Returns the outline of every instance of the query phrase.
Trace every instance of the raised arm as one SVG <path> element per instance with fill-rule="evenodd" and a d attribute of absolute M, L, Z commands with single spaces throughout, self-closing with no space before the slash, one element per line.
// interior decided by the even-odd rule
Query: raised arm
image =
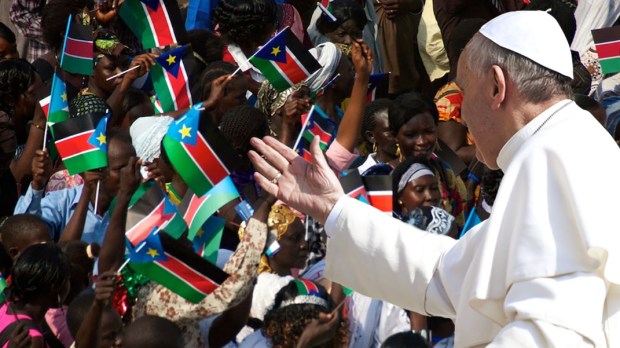
<path fill-rule="evenodd" d="M 83 232 L 87 214 L 89 209 L 91 193 L 96 189 L 97 182 L 102 179 L 102 173 L 97 171 L 88 171 L 84 173 L 84 182 L 85 180 L 81 195 L 75 210 L 69 221 L 66 225 L 60 236 L 59 241 L 80 240 Z"/>
<path fill-rule="evenodd" d="M 43 142 L 46 120 L 39 103 L 36 103 L 33 121 L 30 127 L 27 140 L 22 154 L 18 160 L 13 160 L 10 165 L 11 171 L 17 183 L 20 184 L 24 178 L 31 173 L 31 164 L 38 150 L 41 150 L 43 146 Z"/>
<path fill-rule="evenodd" d="M 349 103 L 340 124 L 336 138 L 340 145 L 350 152 L 354 151 L 360 133 L 363 117 L 367 91 L 368 89 L 369 78 L 373 63 L 372 50 L 362 43 L 353 42 L 352 54 L 353 64 L 355 68 L 356 75 Z"/>

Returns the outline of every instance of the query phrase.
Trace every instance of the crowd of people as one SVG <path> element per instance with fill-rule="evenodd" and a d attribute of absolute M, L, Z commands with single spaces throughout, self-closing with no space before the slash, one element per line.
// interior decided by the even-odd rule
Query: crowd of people
<path fill-rule="evenodd" d="M 572 265 L 571 256 L 530 245 L 529 258 L 540 265 L 536 269 L 521 271 L 518 257 L 490 267 L 494 251 L 512 257 L 520 248 L 498 248 L 469 229 L 497 229 L 499 238 L 512 239 L 509 228 L 524 227 L 513 238 L 534 238 L 536 221 L 550 221 L 564 214 L 541 203 L 510 211 L 527 192 L 551 192 L 543 201 L 556 208 L 572 200 L 568 190 L 560 198 L 537 180 L 556 175 L 540 163 L 561 163 L 563 156 L 528 155 L 538 166 L 509 167 L 520 148 L 532 148 L 509 137 L 496 119 L 482 119 L 487 101 L 498 118 L 533 113 L 529 134 L 553 128 L 556 112 L 583 109 L 590 119 L 572 127 L 597 138 L 595 153 L 608 153 L 607 142 L 620 143 L 620 74 L 603 76 L 590 30 L 620 25 L 620 4 L 615 1 L 563 0 L 332 0 L 328 10 L 299 0 L 212 0 L 209 23 L 186 34 L 193 53 L 185 61 L 192 95 L 202 103 L 199 132 L 216 126 L 241 164 L 229 174 L 242 199 L 252 207 L 253 215 L 246 219 L 235 211 L 238 200 L 223 206 L 214 214 L 226 221 L 216 265 L 230 276 L 199 303 L 192 303 L 163 285 L 149 280 L 125 263 L 127 214 L 143 182 L 158 184 L 177 207 L 190 190 L 161 143 L 169 127 L 189 109 L 160 112 L 150 75 L 163 49 L 146 49 L 119 15 L 123 0 L 4 0 L 0 18 L 0 269 L 3 301 L 0 310 L 0 347 L 473 347 L 489 343 L 508 319 L 492 316 L 496 307 L 467 302 L 470 290 L 480 302 L 498 295 L 495 285 L 484 289 L 470 282 L 472 273 L 518 272 L 510 282 L 528 282 L 527 273 L 556 279 L 586 268 Z M 110 114 L 107 126 L 107 167 L 72 175 L 50 146 L 46 116 L 39 100 L 45 98 L 56 73 L 64 80 L 70 118 Z M 322 67 L 307 78 L 284 91 L 276 90 L 260 70 L 248 64 L 248 58 L 282 29 L 288 28 Z M 323 201 L 342 191 L 326 184 L 354 174 L 362 177 L 390 176 L 392 215 L 378 213 L 362 202 Z M 86 76 L 63 71 L 59 62 L 69 17 L 93 27 L 93 75 Z M 292 149 L 314 104 L 337 126 L 326 152 L 312 144 L 313 163 L 298 164 Z M 570 48 L 570 58 L 543 57 L 527 48 L 528 26 L 557 34 L 549 47 Z M 578 220 L 593 210 L 575 204 L 558 228 L 606 226 Z M 369 85 L 371 74 L 390 73 L 383 96 L 370 101 Z M 415 258 L 431 258 L 446 250 L 445 262 L 418 268 L 406 267 Z M 568 320 L 554 324 L 573 329 L 598 347 L 602 339 Z M 507 23 L 513 35 L 498 34 L 498 19 L 529 12 L 546 17 L 524 16 Z M 172 1 L 187 16 L 195 2 Z M 500 143 L 513 146 L 510 155 L 488 149 Z M 565 134 L 567 147 L 579 142 L 580 134 Z M 555 108 L 545 121 L 533 117 L 546 112 L 546 107 Z M 564 273 L 544 267 L 566 262 Z M 559 186 L 575 184 L 575 180 L 561 175 Z M 360 241 L 367 229 L 383 233 Z M 602 241 L 582 233 L 567 238 Z M 573 337 L 556 332 L 547 336 L 549 347 L 557 336 Z M 484 94 L 487 83 L 495 83 L 493 93 Z M 568 164 L 562 169 L 583 180 Z M 572 100 L 559 107 L 549 101 Z M 496 69 L 492 79 L 481 72 Z M 591 146 L 589 138 L 582 141 L 582 149 Z M 494 320 L 481 322 L 479 312 Z M 190 243 L 182 252 L 195 253 Z M 601 266 L 598 273 L 615 273 Z M 300 167 L 289 170 L 284 161 Z"/>

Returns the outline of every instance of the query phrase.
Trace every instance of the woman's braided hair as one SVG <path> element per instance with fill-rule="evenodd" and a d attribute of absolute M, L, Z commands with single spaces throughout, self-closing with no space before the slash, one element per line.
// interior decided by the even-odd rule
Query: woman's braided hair
<path fill-rule="evenodd" d="M 230 43 L 234 43 L 241 47 L 250 45 L 260 38 L 269 26 L 273 26 L 276 21 L 276 10 L 277 6 L 274 0 L 221 0 L 218 4 L 214 12 L 213 21 L 214 26 L 219 25 L 219 32 L 227 38 Z"/>
<path fill-rule="evenodd" d="M 20 96 L 26 92 L 35 79 L 35 71 L 33 66 L 24 59 L 8 59 L 0 62 L 0 110 L 10 115 L 14 114 L 14 108 Z"/>

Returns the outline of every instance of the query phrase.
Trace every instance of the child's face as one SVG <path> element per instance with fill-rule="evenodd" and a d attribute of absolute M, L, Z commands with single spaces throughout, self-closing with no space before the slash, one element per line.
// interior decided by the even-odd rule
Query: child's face
<path fill-rule="evenodd" d="M 122 345 L 121 339 L 122 323 L 120 316 L 112 307 L 107 307 L 107 309 L 103 312 L 100 329 L 101 334 L 99 347 L 105 348 L 108 347 L 121 347 Z"/>

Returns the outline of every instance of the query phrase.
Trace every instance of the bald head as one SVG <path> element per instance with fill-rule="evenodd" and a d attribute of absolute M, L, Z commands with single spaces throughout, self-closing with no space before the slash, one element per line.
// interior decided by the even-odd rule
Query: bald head
<path fill-rule="evenodd" d="M 28 214 L 18 214 L 8 218 L 0 228 L 0 237 L 7 253 L 14 259 L 27 247 L 34 244 L 44 243 L 52 241 L 48 224 L 40 218 L 34 215 Z"/>
<path fill-rule="evenodd" d="M 183 338 L 181 331 L 176 324 L 169 320 L 161 317 L 147 315 L 139 318 L 127 326 L 123 335 L 123 347 L 128 348 L 141 348 L 148 347 L 171 348 L 184 348 Z"/>

